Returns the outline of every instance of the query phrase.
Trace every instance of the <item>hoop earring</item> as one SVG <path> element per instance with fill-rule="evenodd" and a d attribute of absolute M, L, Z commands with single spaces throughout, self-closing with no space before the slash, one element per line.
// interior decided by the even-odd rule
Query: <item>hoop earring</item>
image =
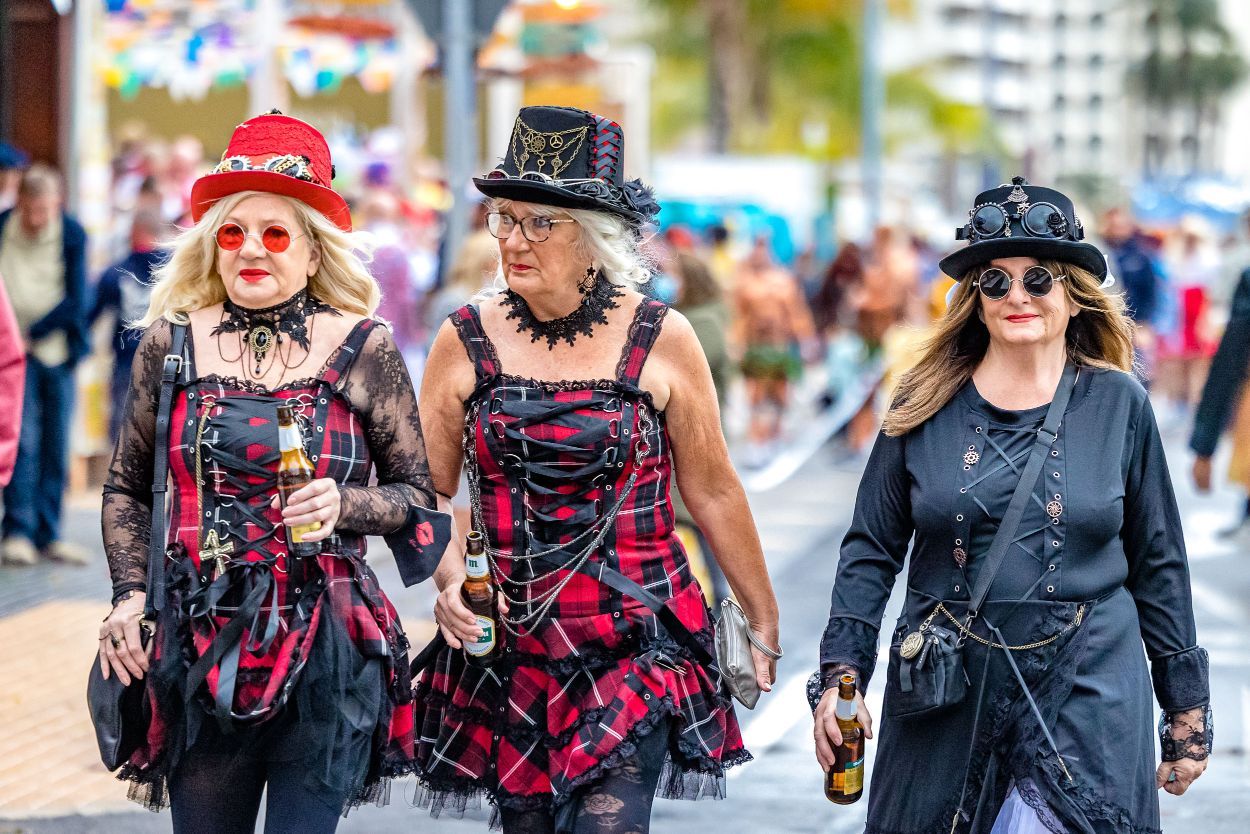
<path fill-rule="evenodd" d="M 594 287 L 597 277 L 597 273 L 593 265 L 586 268 L 584 277 L 578 281 L 578 289 L 580 293 L 584 295 L 589 294 Z"/>

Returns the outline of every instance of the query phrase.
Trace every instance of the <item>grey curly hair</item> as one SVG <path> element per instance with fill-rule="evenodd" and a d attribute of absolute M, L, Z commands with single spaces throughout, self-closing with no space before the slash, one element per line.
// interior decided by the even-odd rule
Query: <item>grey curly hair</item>
<path fill-rule="evenodd" d="M 608 212 L 591 210 L 573 209 L 526 203 L 532 215 L 546 217 L 569 217 L 577 222 L 580 234 L 575 246 L 578 252 L 602 271 L 608 280 L 614 284 L 636 289 L 650 281 L 655 267 L 655 260 L 644 248 L 645 240 L 641 239 L 628 221 Z M 493 294 L 508 289 L 501 264 L 497 269 L 493 286 L 486 294 Z M 495 198 L 488 202 L 490 211 L 509 212 L 514 201 Z"/>

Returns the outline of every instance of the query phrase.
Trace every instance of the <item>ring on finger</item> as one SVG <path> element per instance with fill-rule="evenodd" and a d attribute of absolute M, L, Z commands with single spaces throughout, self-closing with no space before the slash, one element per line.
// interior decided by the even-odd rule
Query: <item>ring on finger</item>
<path fill-rule="evenodd" d="M 114 649 L 119 649 L 125 638 L 119 638 L 115 633 L 110 633 L 108 637 Z"/>

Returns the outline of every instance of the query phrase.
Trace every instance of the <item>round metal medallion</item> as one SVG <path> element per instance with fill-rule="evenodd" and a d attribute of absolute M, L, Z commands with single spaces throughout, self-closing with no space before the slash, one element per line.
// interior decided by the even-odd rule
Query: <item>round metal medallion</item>
<path fill-rule="evenodd" d="M 1063 505 L 1057 500 L 1051 500 L 1046 506 L 1046 512 L 1052 519 L 1056 519 L 1063 513 Z"/>
<path fill-rule="evenodd" d="M 978 452 L 970 450 L 963 457 L 965 463 L 969 465 L 969 466 L 974 465 L 978 462 L 980 456 Z"/>
<path fill-rule="evenodd" d="M 919 632 L 911 632 L 904 639 L 900 649 L 900 655 L 903 659 L 908 660 L 912 659 L 918 655 L 922 649 L 924 640 Z"/>

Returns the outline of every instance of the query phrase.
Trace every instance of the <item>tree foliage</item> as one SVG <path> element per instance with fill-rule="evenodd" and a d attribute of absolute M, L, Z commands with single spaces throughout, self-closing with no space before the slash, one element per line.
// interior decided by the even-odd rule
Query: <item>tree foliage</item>
<path fill-rule="evenodd" d="M 655 23 L 650 38 L 658 57 L 655 91 L 656 138 L 661 145 L 671 145 L 696 136 L 714 150 L 746 152 L 797 152 L 832 161 L 860 153 L 862 32 L 863 0 L 647 0 Z M 906 113 L 906 122 L 919 124 L 948 150 L 964 149 L 980 143 L 985 124 L 979 109 L 945 99 L 926 83 L 920 70 L 888 76 L 885 108 L 891 117 Z M 910 4 L 899 0 L 886 4 L 892 14 L 906 14 Z M 891 145 L 906 140 L 906 136 L 886 136 Z"/>
<path fill-rule="evenodd" d="M 1203 156 L 1204 128 L 1214 128 L 1219 118 L 1221 100 L 1243 82 L 1247 73 L 1247 65 L 1234 38 L 1222 21 L 1218 0 L 1143 0 L 1147 50 L 1141 60 L 1130 67 L 1129 84 L 1165 125 L 1180 117 L 1189 135 L 1186 163 L 1190 171 L 1196 170 Z M 1167 137 L 1161 132 L 1148 135 L 1145 160 L 1148 173 L 1160 166 L 1168 154 Z"/>

